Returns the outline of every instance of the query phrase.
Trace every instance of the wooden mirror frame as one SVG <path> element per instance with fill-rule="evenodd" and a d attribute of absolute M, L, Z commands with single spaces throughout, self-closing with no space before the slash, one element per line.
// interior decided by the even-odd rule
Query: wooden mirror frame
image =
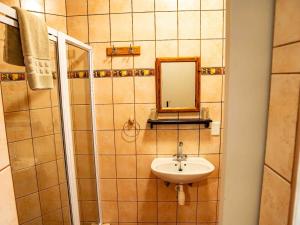
<path fill-rule="evenodd" d="M 169 57 L 165 58 L 157 58 L 156 61 L 155 67 L 156 71 L 155 75 L 156 85 L 156 104 L 157 110 L 159 113 L 182 112 L 199 112 L 200 110 L 200 57 Z M 170 63 L 173 62 L 195 62 L 196 66 L 195 67 L 195 107 L 193 108 L 169 108 L 171 109 L 166 108 L 162 108 L 161 99 L 161 92 L 162 94 L 161 85 L 161 64 L 164 63 Z"/>

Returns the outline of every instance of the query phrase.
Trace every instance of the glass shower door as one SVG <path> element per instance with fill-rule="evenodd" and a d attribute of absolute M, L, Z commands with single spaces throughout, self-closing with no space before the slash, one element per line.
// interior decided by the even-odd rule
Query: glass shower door
<path fill-rule="evenodd" d="M 1 91 L 3 103 L 3 108 L 5 116 L 5 122 L 13 179 L 19 223 L 21 225 L 27 225 L 31 224 L 40 225 L 72 225 L 71 218 L 69 196 L 69 187 L 67 179 L 67 173 L 61 123 L 61 106 L 59 94 L 59 82 L 60 78 L 57 69 L 57 59 L 56 42 L 51 42 L 51 58 L 55 87 L 51 90 L 40 90 L 34 91 L 30 89 L 26 80 L 26 76 L 24 67 L 10 65 L 4 62 L 1 57 L 0 67 L 1 79 Z M 5 27 L 2 23 L 0 26 L 1 36 L 1 56 L 3 56 L 4 50 L 4 37 Z"/>
<path fill-rule="evenodd" d="M 76 173 L 76 180 L 78 195 L 78 199 L 80 222 L 83 225 L 88 225 L 99 224 L 100 220 L 98 204 L 97 179 L 96 161 L 94 145 L 93 126 L 92 110 L 90 81 L 89 76 L 89 69 L 90 65 L 89 60 L 89 52 L 73 45 L 67 43 L 66 47 L 67 55 L 68 79 L 70 98 L 71 117 L 72 125 L 72 131 L 74 147 L 74 153 Z"/>

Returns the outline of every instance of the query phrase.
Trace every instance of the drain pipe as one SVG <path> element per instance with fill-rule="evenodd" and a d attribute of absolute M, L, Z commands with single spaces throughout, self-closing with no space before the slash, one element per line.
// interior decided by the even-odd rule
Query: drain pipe
<path fill-rule="evenodd" d="M 185 203 L 185 195 L 183 187 L 183 185 L 181 184 L 177 185 L 176 184 L 177 197 L 179 206 L 180 205 L 184 205 Z"/>

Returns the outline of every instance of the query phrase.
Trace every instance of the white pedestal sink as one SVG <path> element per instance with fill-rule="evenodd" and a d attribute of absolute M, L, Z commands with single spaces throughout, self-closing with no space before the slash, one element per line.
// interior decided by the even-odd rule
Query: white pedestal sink
<path fill-rule="evenodd" d="M 197 182 L 211 174 L 215 169 L 214 165 L 207 160 L 201 157 L 189 157 L 184 161 L 179 162 L 170 157 L 166 158 L 157 158 L 152 161 L 151 168 L 154 174 L 158 177 L 165 181 L 172 183 L 179 184 L 187 184 Z"/>

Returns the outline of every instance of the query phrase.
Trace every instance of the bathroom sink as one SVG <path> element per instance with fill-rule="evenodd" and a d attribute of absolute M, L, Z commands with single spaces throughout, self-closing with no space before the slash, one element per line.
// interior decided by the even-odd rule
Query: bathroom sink
<path fill-rule="evenodd" d="M 189 157 L 184 161 L 179 162 L 170 157 L 165 158 L 157 158 L 152 161 L 151 168 L 152 172 L 158 177 L 165 181 L 172 183 L 179 184 L 185 184 L 197 182 L 206 177 L 213 172 L 215 168 L 214 165 L 207 160 L 201 157 Z"/>

